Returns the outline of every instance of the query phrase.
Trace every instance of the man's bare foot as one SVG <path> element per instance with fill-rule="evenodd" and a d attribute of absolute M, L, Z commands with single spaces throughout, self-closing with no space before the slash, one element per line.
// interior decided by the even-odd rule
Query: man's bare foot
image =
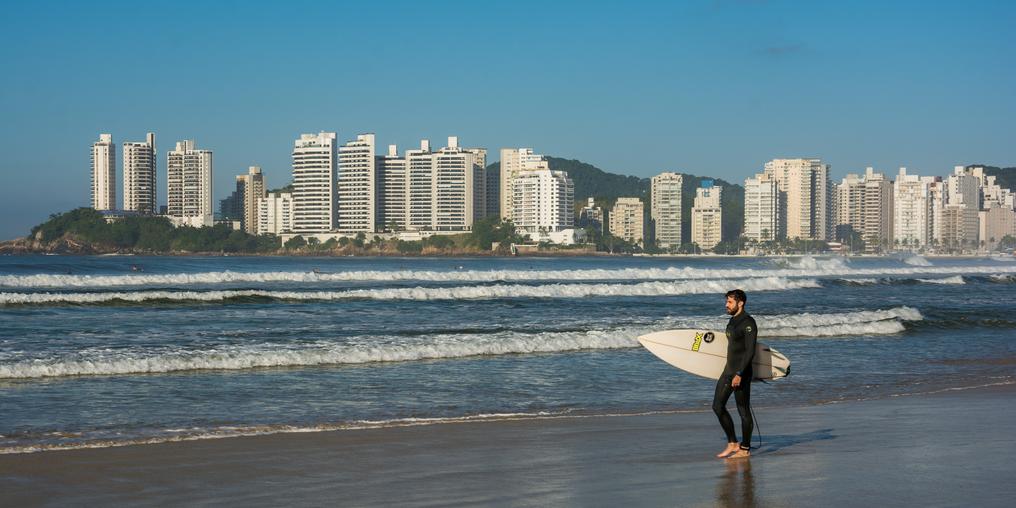
<path fill-rule="evenodd" d="M 716 455 L 717 458 L 724 458 L 731 454 L 739 449 L 739 444 L 735 442 L 736 443 L 728 443 L 727 447 L 723 451 Z"/>
<path fill-rule="evenodd" d="M 733 453 L 726 456 L 725 458 L 729 459 L 746 458 L 751 456 L 750 450 L 742 448 L 738 447 L 738 449 Z"/>

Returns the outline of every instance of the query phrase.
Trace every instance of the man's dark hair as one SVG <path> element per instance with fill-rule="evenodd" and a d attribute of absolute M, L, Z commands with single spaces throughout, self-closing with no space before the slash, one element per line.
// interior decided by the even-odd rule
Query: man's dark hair
<path fill-rule="evenodd" d="M 747 295 L 743 290 L 739 289 L 735 289 L 727 292 L 726 297 L 734 299 L 737 302 L 741 302 L 746 304 L 747 300 Z"/>

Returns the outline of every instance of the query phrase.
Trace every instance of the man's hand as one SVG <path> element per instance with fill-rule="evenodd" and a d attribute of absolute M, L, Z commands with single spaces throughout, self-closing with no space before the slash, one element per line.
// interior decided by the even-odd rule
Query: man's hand
<path fill-rule="evenodd" d="M 736 389 L 737 388 L 738 388 L 741 382 L 741 378 L 740 375 L 735 375 L 732 380 L 731 386 Z"/>

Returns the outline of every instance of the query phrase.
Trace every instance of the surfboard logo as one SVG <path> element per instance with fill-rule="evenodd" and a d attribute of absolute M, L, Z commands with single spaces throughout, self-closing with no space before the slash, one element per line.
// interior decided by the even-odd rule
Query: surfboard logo
<path fill-rule="evenodd" d="M 706 332 L 704 336 L 704 341 L 707 343 L 711 343 L 714 339 L 715 337 L 713 332 Z"/>
<path fill-rule="evenodd" d="M 703 333 L 699 332 L 696 332 L 691 350 L 695 352 L 699 351 L 703 338 Z"/>

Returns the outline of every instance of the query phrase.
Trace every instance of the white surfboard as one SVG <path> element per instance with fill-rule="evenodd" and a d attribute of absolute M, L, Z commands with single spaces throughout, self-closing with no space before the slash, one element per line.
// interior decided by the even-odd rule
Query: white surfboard
<path fill-rule="evenodd" d="M 712 379 L 719 379 L 725 367 L 727 358 L 727 340 L 725 332 L 712 330 L 680 329 L 656 332 L 637 337 L 641 344 L 652 353 L 669 364 L 693 374 Z M 784 355 L 762 343 L 757 341 L 753 365 L 754 379 L 770 380 L 784 377 L 789 374 L 790 362 Z"/>

